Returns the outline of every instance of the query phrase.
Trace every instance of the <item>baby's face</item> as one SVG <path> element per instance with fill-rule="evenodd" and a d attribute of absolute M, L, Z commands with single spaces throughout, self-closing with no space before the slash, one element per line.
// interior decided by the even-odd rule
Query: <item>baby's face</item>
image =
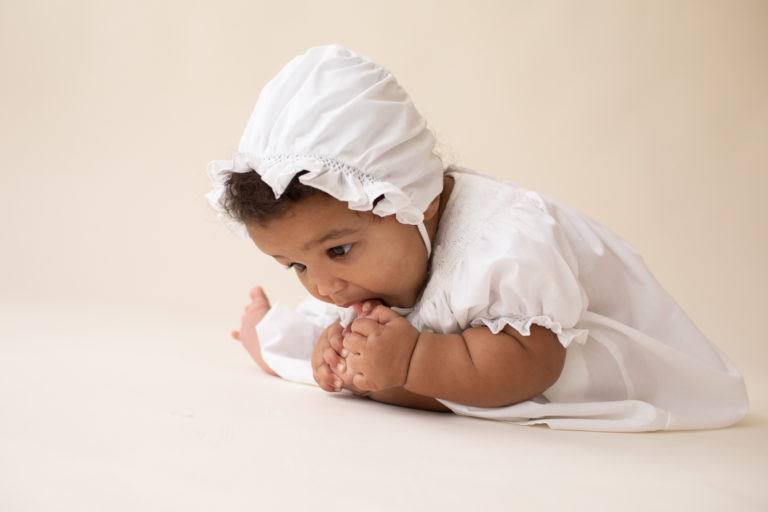
<path fill-rule="evenodd" d="M 296 204 L 283 216 L 271 221 L 267 225 L 252 224 L 248 226 L 249 235 L 261 251 L 272 256 L 281 264 L 294 269 L 303 286 L 317 299 L 345 307 L 371 299 L 377 299 L 391 307 L 412 307 L 426 279 L 427 263 L 426 249 L 416 226 L 400 224 L 393 216 L 382 218 L 368 212 L 351 211 L 345 203 L 323 194 L 310 197 Z"/>

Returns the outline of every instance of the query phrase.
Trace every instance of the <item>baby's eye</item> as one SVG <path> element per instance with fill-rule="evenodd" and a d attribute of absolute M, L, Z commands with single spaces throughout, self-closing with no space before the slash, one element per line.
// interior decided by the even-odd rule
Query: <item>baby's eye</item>
<path fill-rule="evenodd" d="M 294 268 L 295 270 L 299 272 L 304 272 L 302 271 L 306 270 L 306 265 L 300 263 L 292 262 L 287 265 L 286 268 L 291 269 L 289 268 Z"/>
<path fill-rule="evenodd" d="M 328 250 L 329 255 L 334 256 L 343 256 L 347 254 L 351 250 L 352 244 L 345 244 L 340 246 L 336 246 L 329 249 Z"/>

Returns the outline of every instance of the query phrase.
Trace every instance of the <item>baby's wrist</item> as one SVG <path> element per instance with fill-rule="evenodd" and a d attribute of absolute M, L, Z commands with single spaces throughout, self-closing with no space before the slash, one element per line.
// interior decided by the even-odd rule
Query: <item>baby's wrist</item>
<path fill-rule="evenodd" d="M 412 345 L 409 358 L 406 367 L 406 371 L 404 380 L 402 386 L 405 388 L 407 388 L 411 374 L 411 369 L 417 347 L 421 338 L 425 333 L 418 330 L 414 328 L 416 335 Z"/>

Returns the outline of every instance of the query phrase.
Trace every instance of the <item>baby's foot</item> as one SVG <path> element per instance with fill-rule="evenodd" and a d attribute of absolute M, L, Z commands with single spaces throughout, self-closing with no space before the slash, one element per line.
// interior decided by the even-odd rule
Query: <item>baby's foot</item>
<path fill-rule="evenodd" d="M 257 286 L 250 291 L 251 303 L 246 306 L 244 313 L 241 318 L 241 326 L 239 331 L 235 330 L 231 334 L 234 339 L 240 342 L 259 366 L 266 372 L 272 375 L 277 375 L 264 361 L 261 355 L 260 349 L 260 345 L 255 327 L 267 313 L 270 308 L 269 302 L 262 288 Z"/>

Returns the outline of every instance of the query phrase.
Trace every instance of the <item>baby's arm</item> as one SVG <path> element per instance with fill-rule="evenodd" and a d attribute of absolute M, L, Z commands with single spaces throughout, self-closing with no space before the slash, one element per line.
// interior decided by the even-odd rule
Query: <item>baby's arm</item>
<path fill-rule="evenodd" d="M 482 407 L 495 407 L 513 404 L 539 395 L 557 380 L 564 364 L 565 350 L 553 332 L 533 324 L 529 336 L 523 336 L 509 326 L 495 336 L 485 327 L 470 328 L 460 334 L 442 335 L 418 331 L 404 319 L 386 307 L 378 306 L 371 311 L 367 318 L 358 318 L 351 326 L 352 333 L 344 339 L 344 345 L 350 352 L 346 362 L 355 373 L 354 384 L 360 389 L 373 391 L 372 399 L 382 390 L 400 387 L 413 394 L 444 399 L 466 405 Z"/>
<path fill-rule="evenodd" d="M 545 391 L 556 382 L 562 370 L 565 358 L 565 349 L 551 330 L 532 324 L 529 336 L 524 336 L 509 326 L 495 336 L 487 327 L 470 328 L 459 335 L 439 335 L 431 333 L 421 333 L 410 364 L 405 388 L 414 392 L 472 406 L 485 407 L 496 407 L 509 405 L 533 398 Z"/>
<path fill-rule="evenodd" d="M 251 303 L 246 306 L 245 311 L 241 318 L 241 327 L 239 331 L 232 331 L 231 335 L 235 340 L 240 341 L 243 346 L 251 356 L 256 363 L 268 374 L 278 376 L 266 363 L 261 356 L 260 345 L 255 327 L 267 313 L 270 308 L 269 302 L 262 288 L 257 286 L 250 291 Z"/>
<path fill-rule="evenodd" d="M 402 387 L 396 387 L 373 392 L 364 393 L 364 396 L 379 402 L 411 408 L 441 412 L 450 412 L 450 409 L 446 407 L 436 399 L 426 396 L 416 394 L 409 391 Z"/>

